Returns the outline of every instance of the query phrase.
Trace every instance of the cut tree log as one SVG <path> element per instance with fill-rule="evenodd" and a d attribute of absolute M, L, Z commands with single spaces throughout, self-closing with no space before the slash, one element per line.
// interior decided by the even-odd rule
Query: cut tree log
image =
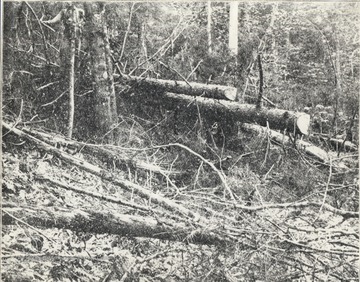
<path fill-rule="evenodd" d="M 28 224 L 35 227 L 67 229 L 98 234 L 111 234 L 123 236 L 156 238 L 158 239 L 210 245 L 222 245 L 230 240 L 206 230 L 194 229 L 190 227 L 185 223 L 181 224 L 177 222 L 173 224 L 167 219 L 159 220 L 151 217 L 108 212 L 56 207 L 46 207 L 46 209 L 39 207 L 19 207 L 14 204 L 6 204 L 6 207 L 3 206 L 2 225 L 12 225 L 17 224 L 17 220 L 13 217 L 19 218 Z"/>
<path fill-rule="evenodd" d="M 358 149 L 357 145 L 349 141 L 344 141 L 343 139 L 335 138 L 331 138 L 328 136 L 324 134 L 313 134 L 314 136 L 314 141 L 317 137 L 318 138 L 328 144 L 330 143 L 331 146 L 337 151 L 341 150 L 342 151 L 353 152 L 358 150 Z"/>
<path fill-rule="evenodd" d="M 240 126 L 243 127 L 241 128 L 247 131 L 254 132 L 259 135 L 269 134 L 270 139 L 280 144 L 290 145 L 294 145 L 293 144 L 289 137 L 281 133 L 271 130 L 268 129 L 264 127 L 252 124 L 244 123 Z M 325 163 L 329 163 L 329 158 L 328 153 L 320 148 L 315 146 L 310 143 L 301 140 L 297 140 L 296 145 L 301 149 L 305 151 L 305 153 L 311 156 L 316 158 L 316 159 Z"/>
<path fill-rule="evenodd" d="M 147 198 L 150 202 L 156 203 L 166 208 L 171 211 L 176 212 L 188 216 L 196 221 L 207 222 L 206 218 L 202 218 L 199 214 L 192 211 L 188 209 L 183 206 L 178 204 L 173 201 L 153 192 L 127 180 L 122 179 L 108 171 L 92 164 L 84 160 L 77 158 L 62 151 L 20 130 L 14 127 L 12 127 L 5 122 L 3 122 L 2 125 L 5 130 L 36 144 L 38 148 L 56 156 L 82 169 L 113 183 L 115 185 L 132 192 L 138 194 L 139 196 Z"/>
<path fill-rule="evenodd" d="M 329 141 L 332 146 L 337 150 L 343 150 L 343 148 L 347 151 L 352 152 L 357 151 L 358 148 L 357 147 L 355 144 L 349 141 L 345 141 L 344 143 L 344 140 L 335 138 L 330 138 Z"/>
<path fill-rule="evenodd" d="M 194 82 L 188 83 L 184 81 L 178 81 L 157 79 L 147 78 L 143 78 L 132 76 L 125 75 L 120 78 L 125 80 L 128 84 L 138 90 L 143 89 L 149 92 L 153 91 L 158 92 L 162 92 L 185 93 L 189 95 L 197 96 L 201 96 L 210 98 L 232 100 L 230 101 L 235 101 L 237 94 L 237 89 L 233 87 L 228 86 L 196 83 Z"/>
<path fill-rule="evenodd" d="M 255 105 L 245 104 L 240 104 L 236 102 L 199 97 L 193 97 L 186 95 L 167 92 L 163 94 L 167 101 L 164 101 L 163 106 L 170 108 L 178 107 L 182 110 L 192 110 L 197 111 L 197 109 L 205 113 L 225 119 L 231 118 L 236 121 L 242 122 L 255 123 L 266 126 L 268 122 L 268 126 L 273 129 L 286 130 L 292 133 L 307 135 L 310 127 L 310 115 L 300 112 L 295 112 L 272 108 L 272 109 L 265 108 L 257 109 Z"/>
<path fill-rule="evenodd" d="M 284 134 L 268 129 L 264 127 L 252 124 L 244 123 L 240 126 L 247 131 L 254 132 L 258 135 L 268 134 L 271 140 L 279 144 L 293 145 L 293 143 L 288 136 L 285 136 Z M 330 164 L 330 157 L 328 153 L 322 149 L 308 142 L 301 140 L 295 140 L 296 148 L 304 152 L 308 155 L 326 164 Z M 335 167 L 346 169 L 348 167 L 341 163 L 337 163 Z"/>

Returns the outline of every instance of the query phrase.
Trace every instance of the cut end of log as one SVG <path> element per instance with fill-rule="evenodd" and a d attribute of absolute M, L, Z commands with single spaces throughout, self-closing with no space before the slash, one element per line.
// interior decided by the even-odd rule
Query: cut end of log
<path fill-rule="evenodd" d="M 296 123 L 297 127 L 297 128 L 300 132 L 300 133 L 304 135 L 308 135 L 309 134 L 310 122 L 310 115 L 305 113 L 301 113 L 299 114 L 298 115 Z"/>
<path fill-rule="evenodd" d="M 235 101 L 237 96 L 237 89 L 233 87 L 229 87 L 224 90 L 224 95 L 227 99 L 231 101 Z"/>

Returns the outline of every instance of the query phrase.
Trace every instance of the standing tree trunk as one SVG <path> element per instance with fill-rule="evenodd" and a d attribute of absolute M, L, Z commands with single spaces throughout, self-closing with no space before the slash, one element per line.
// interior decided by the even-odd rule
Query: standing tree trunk
<path fill-rule="evenodd" d="M 87 30 L 90 52 L 92 60 L 92 64 L 94 91 L 94 99 L 95 113 L 93 126 L 95 131 L 94 134 L 97 139 L 102 139 L 107 143 L 114 143 L 116 137 L 113 126 L 117 119 L 116 105 L 112 70 L 112 66 L 110 58 L 110 49 L 107 37 L 107 30 L 102 12 L 104 4 L 100 3 L 86 3 L 85 7 L 87 18 Z"/>
<path fill-rule="evenodd" d="M 207 26 L 208 44 L 208 54 L 210 55 L 212 52 L 212 44 L 211 27 L 212 22 L 211 20 L 212 10 L 211 5 L 211 1 L 208 1 L 207 4 Z"/>
<path fill-rule="evenodd" d="M 261 60 L 261 54 L 259 53 L 257 57 L 258 61 L 259 75 L 259 88 L 258 99 L 256 104 L 256 108 L 260 109 L 261 107 L 262 100 L 263 96 L 263 70 Z"/>
<path fill-rule="evenodd" d="M 336 38 L 335 40 L 335 44 L 336 48 L 335 53 L 335 82 L 336 86 L 335 101 L 334 111 L 333 126 L 335 129 L 335 133 L 337 130 L 337 123 L 336 125 L 338 112 L 339 104 L 339 100 L 342 94 L 341 69 L 340 51 L 339 40 L 339 36 L 336 31 L 335 34 Z M 333 30 L 335 30 L 335 27 L 333 27 Z"/>
<path fill-rule="evenodd" d="M 75 49 L 76 51 L 75 41 L 76 27 L 72 27 L 71 29 L 70 36 L 69 41 L 70 39 L 70 53 L 69 74 L 69 107 L 68 124 L 68 128 L 67 137 L 71 139 L 72 137 L 73 130 L 74 124 L 75 102 L 74 96 L 75 80 Z M 72 11 L 73 9 L 73 3 L 72 5 Z"/>
<path fill-rule="evenodd" d="M 229 28 L 229 42 L 228 46 L 230 50 L 234 55 L 238 55 L 238 6 L 239 2 L 235 1 L 231 1 L 233 2 L 230 2 L 230 9 Z"/>

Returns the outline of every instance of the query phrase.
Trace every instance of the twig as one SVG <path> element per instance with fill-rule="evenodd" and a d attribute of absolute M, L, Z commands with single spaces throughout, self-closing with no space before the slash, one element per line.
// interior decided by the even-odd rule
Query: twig
<path fill-rule="evenodd" d="M 185 77 L 181 74 L 175 69 L 164 63 L 160 61 L 159 62 L 159 63 L 167 68 L 172 71 L 179 75 L 186 83 L 186 85 L 187 83 L 189 87 L 192 88 L 192 87 Z"/>
<path fill-rule="evenodd" d="M 259 206 L 248 206 L 236 204 L 235 207 L 238 208 L 249 211 L 258 211 L 268 209 L 272 209 L 293 208 L 304 208 L 313 206 L 314 207 L 320 207 L 322 206 L 324 210 L 328 211 L 337 215 L 339 215 L 345 218 L 359 218 L 359 212 L 348 211 L 337 209 L 328 204 L 322 204 L 314 202 L 304 201 L 303 202 L 285 203 L 274 204 L 270 204 Z"/>
<path fill-rule="evenodd" d="M 41 22 L 37 15 L 30 4 L 26 1 L 25 2 L 25 3 L 29 8 L 36 19 L 38 24 L 39 25 L 42 37 L 44 46 L 46 61 L 47 59 L 47 63 L 51 62 L 50 61 L 49 57 L 47 53 L 47 44 L 46 39 Z"/>
<path fill-rule="evenodd" d="M 187 77 L 186 79 L 189 79 L 191 76 L 197 69 L 203 61 L 202 58 L 195 67 L 190 73 Z"/>
<path fill-rule="evenodd" d="M 274 107 L 276 107 L 278 106 L 266 97 L 262 95 L 262 99 L 264 100 Z"/>
<path fill-rule="evenodd" d="M 36 232 L 47 239 L 48 240 L 54 243 L 57 243 L 54 240 L 48 237 L 43 233 L 36 228 L 30 225 L 24 221 L 16 217 L 4 210 L 1 211 L 4 213 L 5 213 L 17 221 L 23 224 Z"/>
<path fill-rule="evenodd" d="M 21 117 L 23 109 L 23 99 L 21 99 L 20 109 L 19 112 L 18 117 L 17 117 L 15 122 L 8 132 L 3 135 L 2 134 L 2 138 L 3 138 L 12 131 L 12 129 L 16 127 L 18 123 L 22 122 L 21 121 Z"/>
<path fill-rule="evenodd" d="M 165 43 L 151 56 L 141 63 L 137 65 L 134 69 L 130 71 L 129 75 L 133 74 L 138 68 L 152 59 L 158 54 L 170 43 L 171 43 L 171 39 L 176 30 L 180 24 L 182 20 L 181 18 L 179 22 L 170 35 L 165 41 Z M 185 31 L 185 27 L 184 27 L 175 38 L 174 40 L 181 34 L 184 29 Z"/>
<path fill-rule="evenodd" d="M 329 170 L 329 174 L 325 188 L 325 190 L 323 198 L 322 203 L 318 212 L 318 215 L 313 222 L 314 223 L 319 219 L 323 206 L 325 203 L 328 191 L 328 190 L 332 175 L 332 161 L 331 157 L 329 161 L 330 163 Z"/>
<path fill-rule="evenodd" d="M 126 32 L 124 38 L 122 47 L 120 55 L 118 61 L 121 61 L 122 58 L 124 53 L 126 43 L 128 35 L 130 30 L 132 17 L 133 13 L 133 10 L 135 6 L 136 2 L 133 2 L 131 7 L 130 10 L 129 18 Z"/>
<path fill-rule="evenodd" d="M 57 98 L 52 101 L 47 103 L 43 105 L 40 106 L 42 107 L 48 106 L 52 104 L 53 104 L 58 100 L 66 93 L 67 93 L 67 90 L 66 90 L 60 94 Z"/>
<path fill-rule="evenodd" d="M 59 83 L 59 81 L 54 81 L 56 82 L 51 82 L 36 89 L 38 91 L 46 88 L 52 85 Z"/>
<path fill-rule="evenodd" d="M 29 260 L 32 259 L 38 259 L 36 260 L 43 259 L 48 260 L 52 258 L 60 258 L 68 260 L 71 259 L 77 259 L 94 261 L 96 262 L 110 264 L 111 262 L 107 260 L 86 256 L 66 255 L 58 255 L 45 253 L 35 254 L 31 254 L 25 253 L 27 254 L 20 254 L 6 255 L 2 255 L 2 259 L 7 259 L 16 258 Z"/>
<path fill-rule="evenodd" d="M 231 198 L 235 203 L 236 201 L 236 200 L 230 188 L 227 183 L 226 179 L 223 173 L 216 168 L 213 163 L 207 160 L 202 156 L 194 151 L 188 147 L 182 144 L 178 143 L 171 143 L 166 145 L 154 146 L 157 147 L 165 147 L 176 146 L 181 148 L 184 149 L 190 153 L 194 155 L 200 159 L 209 166 L 217 173 L 225 188 L 228 192 Z"/>

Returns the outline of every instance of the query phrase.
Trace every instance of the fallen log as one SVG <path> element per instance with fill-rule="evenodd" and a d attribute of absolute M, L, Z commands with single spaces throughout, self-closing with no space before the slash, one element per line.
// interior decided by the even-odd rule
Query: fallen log
<path fill-rule="evenodd" d="M 258 135 L 268 134 L 271 140 L 279 144 L 294 145 L 292 140 L 287 136 L 281 133 L 268 129 L 264 127 L 252 124 L 242 123 L 241 128 L 247 131 L 254 132 Z M 322 149 L 308 142 L 301 140 L 295 140 L 295 144 L 298 149 L 304 152 L 308 155 L 323 163 L 328 164 L 330 163 L 330 157 L 328 153 Z M 343 164 L 340 163 L 335 165 L 340 168 L 348 168 Z"/>
<path fill-rule="evenodd" d="M 77 158 L 54 147 L 22 131 L 3 122 L 2 125 L 5 130 L 36 144 L 38 148 L 54 155 L 64 160 L 69 163 L 77 166 L 84 170 L 110 182 L 117 186 L 137 194 L 142 197 L 146 198 L 150 201 L 158 204 L 170 210 L 190 217 L 197 221 L 200 220 L 206 223 L 206 219 L 201 218 L 200 215 L 188 209 L 183 206 L 178 204 L 173 201 L 153 192 L 142 187 L 141 186 L 126 180 L 120 178 L 108 171 L 92 164 L 84 160 Z"/>
<path fill-rule="evenodd" d="M 2 222 L 3 225 L 12 225 L 17 224 L 17 220 L 13 217 L 19 218 L 28 224 L 35 227 L 67 229 L 98 234 L 109 234 L 132 237 L 144 237 L 165 240 L 185 242 L 197 244 L 217 245 L 221 245 L 230 240 L 228 240 L 206 230 L 195 230 L 184 223 L 185 224 L 176 223 L 172 224 L 169 220 L 165 219 L 161 220 L 146 216 L 123 214 L 116 212 L 111 213 L 103 211 L 99 212 L 90 210 L 76 209 L 57 207 L 46 207 L 46 209 L 39 207 L 19 207 L 8 203 L 5 208 L 3 205 Z"/>
<path fill-rule="evenodd" d="M 181 110 L 192 110 L 197 111 L 197 109 L 206 113 L 225 119 L 231 118 L 236 121 L 252 123 L 255 123 L 266 126 L 268 122 L 270 128 L 282 130 L 287 130 L 293 133 L 299 133 L 303 135 L 307 135 L 310 127 L 310 115 L 300 112 L 287 111 L 285 110 L 270 108 L 272 109 L 265 108 L 257 109 L 255 105 L 247 104 L 240 104 L 236 102 L 199 97 L 192 97 L 187 95 L 170 93 L 170 92 L 163 93 L 167 101 L 163 101 L 163 107 L 173 108 L 176 107 Z"/>
<path fill-rule="evenodd" d="M 70 140 L 65 139 L 61 136 L 38 131 L 33 129 L 22 128 L 23 132 L 30 134 L 43 141 L 55 147 L 59 146 L 64 147 L 72 151 L 81 151 L 95 155 L 99 157 L 107 162 L 113 162 L 117 163 L 117 167 L 128 167 L 150 171 L 156 173 L 163 175 L 176 174 L 180 172 L 167 170 L 157 165 L 151 164 L 141 160 L 137 160 L 106 149 L 102 146 L 96 144 L 92 144 Z"/>
<path fill-rule="evenodd" d="M 358 147 L 354 143 L 345 140 L 337 138 L 330 138 L 329 136 L 318 134 L 314 134 L 314 137 L 316 137 L 320 139 L 321 141 L 326 142 L 326 143 L 331 145 L 331 147 L 337 151 L 342 151 L 353 152 L 358 150 Z"/>
<path fill-rule="evenodd" d="M 120 77 L 127 82 L 131 86 L 138 90 L 143 89 L 148 92 L 152 91 L 161 92 L 185 93 L 189 95 L 198 96 L 209 97 L 207 98 L 224 99 L 234 101 L 237 95 L 237 89 L 233 87 L 220 85 L 206 84 L 196 83 L 194 82 L 188 83 L 184 81 L 178 81 L 157 79 L 149 78 L 143 78 L 132 76 L 125 75 Z"/>
<path fill-rule="evenodd" d="M 335 138 L 330 138 L 329 141 L 332 146 L 337 150 L 343 150 L 344 147 L 345 151 L 352 152 L 357 151 L 357 146 L 353 143 L 349 141 L 345 141 L 344 143 L 344 140 Z"/>

